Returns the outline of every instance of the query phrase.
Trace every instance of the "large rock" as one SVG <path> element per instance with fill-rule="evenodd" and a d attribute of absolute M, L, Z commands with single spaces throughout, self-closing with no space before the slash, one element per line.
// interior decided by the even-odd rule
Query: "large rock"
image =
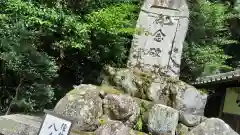
<path fill-rule="evenodd" d="M 172 106 L 173 102 L 174 101 L 171 100 L 176 98 L 171 98 L 172 92 L 170 88 L 169 90 L 168 84 L 169 80 L 175 80 L 163 74 L 162 75 L 161 77 L 157 76 L 156 75 L 149 72 L 143 72 L 135 68 L 136 69 L 130 69 L 114 68 L 106 65 L 105 69 L 106 75 L 107 73 L 110 77 L 109 78 L 109 82 L 123 90 L 125 92 L 132 96 L 139 97 L 139 98 L 153 101 L 156 103 Z"/>
<path fill-rule="evenodd" d="M 38 131 L 42 121 L 43 120 L 39 117 L 32 116 L 26 115 L 16 114 L 14 115 L 9 115 L 1 116 L 0 119 L 0 134 L 9 135 L 36 135 Z"/>
<path fill-rule="evenodd" d="M 107 65 L 104 69 L 105 73 L 106 74 L 110 77 L 106 81 L 113 85 L 118 87 L 119 89 L 132 96 L 137 97 L 144 99 L 148 99 L 147 96 L 147 92 L 153 80 L 154 76 L 151 74 L 146 73 L 139 71 L 141 70 L 136 70 L 121 68 L 115 68 L 108 66 Z"/>
<path fill-rule="evenodd" d="M 106 124 L 104 124 L 98 128 L 95 132 L 95 135 L 147 135 L 147 134 L 139 132 L 137 132 L 126 126 L 121 122 L 119 121 L 114 121 Z"/>
<path fill-rule="evenodd" d="M 7 135 L 37 135 L 38 132 L 41 125 L 42 119 L 41 117 L 33 116 L 19 114 L 15 114 L 13 115 L 9 115 L 1 116 L 0 119 L 0 134 Z M 77 131 L 73 129 L 72 130 L 70 133 L 70 135 L 94 135 L 93 132 L 87 132 Z"/>
<path fill-rule="evenodd" d="M 104 101 L 104 112 L 106 115 L 107 113 L 109 117 L 114 120 L 118 120 L 123 122 L 130 127 L 133 127 L 135 124 L 140 114 L 140 108 L 137 102 L 130 96 L 121 94 L 122 95 L 120 95 L 109 94 L 105 96 Z"/>
<path fill-rule="evenodd" d="M 138 97 L 142 99 L 150 100 L 156 103 L 165 105 L 170 106 L 178 110 L 184 111 L 184 112 L 197 115 L 203 115 L 205 106 L 206 105 L 207 95 L 201 92 L 192 86 L 186 83 L 175 78 L 169 77 L 163 74 L 162 76 L 158 76 L 149 72 L 143 72 L 137 69 L 125 69 L 115 68 L 107 66 L 105 69 L 106 73 L 108 74 L 112 84 L 117 86 L 125 92 L 133 96 Z"/>
<path fill-rule="evenodd" d="M 196 115 L 194 115 L 186 113 L 181 112 L 179 117 L 179 121 L 185 125 L 191 127 L 199 125 L 205 118 L 204 116 Z"/>
<path fill-rule="evenodd" d="M 207 94 L 201 92 L 194 87 L 182 81 L 175 78 L 169 77 L 163 75 L 160 77 L 155 77 L 150 86 L 146 91 L 147 95 L 146 93 L 148 99 L 160 104 L 166 105 L 174 108 L 180 111 L 187 113 L 198 115 L 204 115 L 204 111 L 207 99 Z"/>
<path fill-rule="evenodd" d="M 178 77 L 181 59 L 183 44 L 188 27 L 188 20 L 189 12 L 186 0 L 145 0 L 141 9 L 138 20 L 136 25 L 138 32 L 134 36 L 129 58 L 128 65 L 131 68 L 136 67 L 145 71 L 151 71 L 157 73 L 161 71 L 171 76 Z"/>
<path fill-rule="evenodd" d="M 174 102 L 171 97 L 172 93 L 172 90 L 171 92 L 168 86 L 168 81 L 166 80 L 170 78 L 163 76 L 162 76 L 157 78 L 151 83 L 151 84 L 148 91 L 147 90 L 148 99 L 157 103 L 169 106 L 172 106 L 173 102 Z"/>
<path fill-rule="evenodd" d="M 181 81 L 178 81 L 169 86 L 169 90 L 170 88 L 172 92 L 173 91 L 176 92 L 176 96 L 174 100 L 174 104 L 173 106 L 175 109 L 183 111 L 183 112 L 198 115 L 204 115 L 204 111 L 207 99 L 207 94 L 201 92 L 192 86 L 185 83 Z"/>
<path fill-rule="evenodd" d="M 175 131 L 178 123 L 179 116 L 179 112 L 176 110 L 172 108 L 159 104 L 155 104 L 152 109 L 151 109 L 149 113 L 148 124 L 148 128 L 150 132 L 154 135 L 175 135 Z"/>
<path fill-rule="evenodd" d="M 196 127 L 194 128 L 188 133 L 185 135 L 239 135 L 234 131 L 232 130 L 230 126 L 226 124 L 223 120 L 216 118 L 209 118 L 211 119 L 207 119 L 207 120 Z"/>
<path fill-rule="evenodd" d="M 128 93 L 133 96 L 137 96 L 137 95 L 139 92 L 137 86 L 134 82 L 135 79 L 136 81 L 136 78 L 131 70 L 127 69 L 121 69 L 123 70 L 119 70 L 118 73 L 117 71 L 114 78 L 113 79 L 114 82 L 116 82 L 116 85 L 121 87 L 126 93 Z"/>
<path fill-rule="evenodd" d="M 70 118 L 76 120 L 76 124 L 72 127 L 80 131 L 93 131 L 98 128 L 99 124 L 99 118 L 103 113 L 102 105 L 102 100 L 99 95 L 101 90 L 96 86 L 92 85 L 80 85 L 73 90 L 71 91 L 59 101 L 54 109 L 54 113 L 55 111 L 56 113 L 67 117 L 72 117 Z"/>
<path fill-rule="evenodd" d="M 129 134 L 131 129 L 123 124 L 122 122 L 111 122 L 113 123 L 104 124 L 98 128 L 95 132 L 96 135 L 131 135 Z"/>

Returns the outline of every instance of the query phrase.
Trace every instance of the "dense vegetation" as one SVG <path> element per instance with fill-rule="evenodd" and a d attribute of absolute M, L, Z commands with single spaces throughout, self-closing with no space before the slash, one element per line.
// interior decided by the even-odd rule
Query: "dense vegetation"
<path fill-rule="evenodd" d="M 0 0 L 0 7 L 0 69 L 1 75 L 0 79 L 1 83 L 0 90 L 0 111 L 6 113 L 17 111 L 23 111 L 27 112 L 40 111 L 44 108 L 51 108 L 74 84 L 87 83 L 99 84 L 99 75 L 103 65 L 108 64 L 119 67 L 125 67 L 135 25 L 141 4 L 138 0 L 81 0 L 77 1 L 73 0 Z M 239 19 L 238 12 L 240 8 L 237 1 L 222 1 L 192 0 L 188 4 L 191 11 L 189 31 L 186 38 L 182 60 L 181 73 L 181 80 L 190 81 L 201 75 L 206 75 L 218 72 L 222 72 L 237 68 L 240 60 L 240 56 L 237 49 L 240 38 L 240 32 L 238 29 Z"/>

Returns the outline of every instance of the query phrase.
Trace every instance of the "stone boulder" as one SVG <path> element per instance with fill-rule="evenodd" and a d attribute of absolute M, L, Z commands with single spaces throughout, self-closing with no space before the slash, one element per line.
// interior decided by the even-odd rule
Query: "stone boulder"
<path fill-rule="evenodd" d="M 122 134 L 126 135 L 124 134 L 128 135 L 130 130 L 130 128 L 129 128 L 122 123 L 120 122 L 114 122 L 116 123 L 111 123 L 105 124 L 99 127 L 95 132 L 96 135 L 124 135 Z"/>
<path fill-rule="evenodd" d="M 113 120 L 118 120 L 123 122 L 130 127 L 133 127 L 135 124 L 140 114 L 140 108 L 138 104 L 131 96 L 120 94 L 121 95 L 107 94 L 104 98 L 103 102 L 104 112 L 106 114 Z"/>
<path fill-rule="evenodd" d="M 161 76 L 157 76 L 149 72 L 142 72 L 136 69 L 131 69 L 115 68 L 107 66 L 105 69 L 106 74 L 108 74 L 109 78 L 109 83 L 111 83 L 124 91 L 124 92 L 136 97 L 152 101 L 156 103 L 166 105 L 185 112 L 188 113 L 198 115 L 203 115 L 205 106 L 206 105 L 207 95 L 201 92 L 192 86 L 186 83 L 175 78 L 170 77 L 163 74 Z"/>
<path fill-rule="evenodd" d="M 114 121 L 106 124 L 104 124 L 97 129 L 94 133 L 96 134 L 94 135 L 141 135 L 139 134 L 143 135 L 147 135 L 147 134 L 139 132 L 137 132 L 126 126 L 121 122 L 119 121 Z"/>
<path fill-rule="evenodd" d="M 185 83 L 181 81 L 178 81 L 172 85 L 169 85 L 170 90 L 176 92 L 176 96 L 174 100 L 174 103 L 173 108 L 183 111 L 183 112 L 198 115 L 204 115 L 204 111 L 207 100 L 207 94 L 204 93 L 198 90 L 192 86 Z"/>
<path fill-rule="evenodd" d="M 211 119 L 207 119 L 207 120 L 196 127 L 194 128 L 188 133 L 185 135 L 238 135 L 233 129 L 222 120 L 217 118 L 209 118 Z"/>
<path fill-rule="evenodd" d="M 7 135 L 37 135 L 43 119 L 41 118 L 43 117 L 34 116 L 19 114 L 12 114 L 14 115 L 10 115 L 0 116 L 0 134 Z M 73 129 L 72 129 L 70 133 L 70 135 L 94 135 L 93 132 L 89 132 L 77 131 Z"/>
<path fill-rule="evenodd" d="M 0 134 L 9 135 L 36 135 L 40 127 L 42 120 L 40 117 L 31 116 L 27 115 L 16 114 L 14 115 L 9 115 L 1 116 L 0 119 Z"/>
<path fill-rule="evenodd" d="M 178 123 L 179 116 L 179 112 L 176 110 L 172 108 L 168 107 L 164 105 L 159 104 L 155 104 L 152 108 L 149 113 L 148 124 L 148 129 L 152 134 L 153 135 L 175 135 L 175 131 Z"/>
<path fill-rule="evenodd" d="M 100 97 L 100 91 L 101 91 L 97 86 L 91 85 L 80 85 L 73 90 L 66 94 L 57 104 L 54 109 L 54 112 L 58 114 L 62 115 L 66 117 L 70 117 L 72 119 L 76 120 L 76 122 L 73 126 L 73 128 L 78 130 L 81 131 L 93 131 L 97 129 L 99 125 L 99 117 L 103 115 L 103 111 L 102 107 L 103 103 L 102 99 Z"/>
<path fill-rule="evenodd" d="M 170 78 L 163 76 L 156 78 L 155 79 L 151 84 L 146 93 L 147 93 L 148 97 L 148 99 L 155 102 L 159 104 L 167 105 L 168 106 L 172 106 L 174 101 L 173 102 L 174 97 L 173 99 L 172 97 L 177 94 L 173 94 L 172 92 L 170 88 L 169 90 L 168 83 L 168 79 L 170 79 Z"/>
<path fill-rule="evenodd" d="M 137 70 L 128 69 L 124 68 L 115 68 L 108 66 L 106 66 L 104 72 L 108 78 L 107 82 L 109 82 L 109 84 L 113 85 L 119 88 L 119 89 L 132 96 L 137 97 L 144 99 L 148 99 L 147 97 L 147 93 L 146 93 L 152 81 L 153 77 L 146 73 L 141 72 Z"/>
<path fill-rule="evenodd" d="M 191 127 L 197 126 L 198 125 L 202 122 L 204 122 L 202 121 L 206 118 L 204 116 L 196 115 L 189 114 L 187 113 L 181 112 L 179 116 L 179 121 L 185 125 Z"/>

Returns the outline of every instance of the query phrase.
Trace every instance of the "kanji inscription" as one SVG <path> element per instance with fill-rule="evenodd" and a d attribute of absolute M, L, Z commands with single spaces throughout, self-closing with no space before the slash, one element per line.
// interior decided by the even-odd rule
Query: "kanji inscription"
<path fill-rule="evenodd" d="M 137 21 L 136 30 L 142 30 L 134 35 L 134 36 L 128 62 L 128 67 L 133 68 L 138 66 L 142 70 L 150 71 L 155 70 L 154 65 L 158 65 L 160 69 L 157 71 L 163 72 L 169 76 L 178 77 L 180 69 L 182 50 L 183 44 L 186 34 L 188 27 L 188 22 L 189 12 L 186 0 L 145 0 L 140 12 L 139 17 Z"/>
<path fill-rule="evenodd" d="M 58 117 L 48 114 L 47 113 L 43 123 L 42 124 L 41 128 L 38 135 L 67 135 L 69 134 L 72 123 L 73 122 L 63 119 L 62 119 Z"/>

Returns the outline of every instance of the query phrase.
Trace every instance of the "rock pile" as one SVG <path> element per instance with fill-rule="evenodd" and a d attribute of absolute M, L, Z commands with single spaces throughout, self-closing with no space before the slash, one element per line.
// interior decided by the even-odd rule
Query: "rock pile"
<path fill-rule="evenodd" d="M 107 66 L 105 69 L 104 84 L 100 86 L 81 84 L 68 93 L 58 102 L 53 111 L 58 114 L 76 120 L 72 128 L 71 135 L 145 135 L 149 134 L 154 135 L 239 135 L 226 124 L 222 120 L 215 118 L 208 119 L 203 116 L 207 98 L 207 94 L 202 93 L 195 88 L 180 80 L 165 75 L 177 76 L 178 78 L 183 44 L 188 27 L 188 22 L 189 12 L 186 0 L 145 0 L 137 22 L 137 28 L 144 32 L 137 32 L 134 38 L 130 53 L 127 69 L 120 69 Z M 0 116 L 0 134 L 9 135 L 37 135 L 42 119 L 38 117 L 17 114 L 17 115 Z"/>
<path fill-rule="evenodd" d="M 156 78 L 150 74 L 123 69 L 118 69 L 110 68 L 115 71 L 109 77 L 108 84 L 115 84 L 114 86 L 108 85 L 97 86 L 89 84 L 83 84 L 76 87 L 62 98 L 57 104 L 53 111 L 56 113 L 75 120 L 73 128 L 75 132 L 70 133 L 73 135 L 77 134 L 86 135 L 142 135 L 146 134 L 157 135 L 238 135 L 230 127 L 221 120 L 216 118 L 207 118 L 202 115 L 206 101 L 207 95 L 203 93 L 183 82 L 178 80 L 164 76 L 160 78 Z M 0 133 L 8 135 L 36 135 L 39 128 L 41 119 L 20 115 L 25 119 L 30 119 L 35 122 L 27 123 L 22 122 L 16 115 L 0 117 Z M 167 102 L 163 102 L 158 98 L 154 97 L 161 97 L 165 98 Z M 6 125 L 7 121 L 10 121 L 11 125 Z M 154 84 L 156 87 L 158 83 L 158 87 L 153 88 Z M 14 124 L 14 121 L 19 124 Z"/>

